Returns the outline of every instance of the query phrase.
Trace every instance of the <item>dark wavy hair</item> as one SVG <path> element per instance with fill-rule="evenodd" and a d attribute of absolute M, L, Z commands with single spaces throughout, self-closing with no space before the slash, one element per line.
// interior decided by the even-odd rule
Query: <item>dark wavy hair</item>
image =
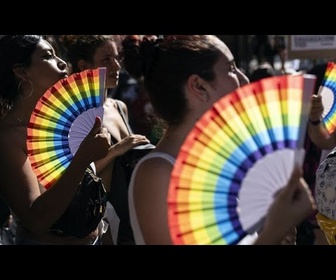
<path fill-rule="evenodd" d="M 134 35 L 130 35 L 123 40 L 123 55 L 125 68 L 131 75 L 137 78 L 142 77 L 144 80 L 144 85 L 152 104 L 156 114 L 164 120 L 170 125 L 180 124 L 183 120 L 189 109 L 183 88 L 189 76 L 195 73 L 207 81 L 213 81 L 215 77 L 213 69 L 214 64 L 219 60 L 221 54 L 213 35 L 167 35 L 163 37 L 159 37 L 155 40 L 147 40 L 145 36 L 142 40 Z"/>
<path fill-rule="evenodd" d="M 65 48 L 67 55 L 72 66 L 73 72 L 81 72 L 77 65 L 78 61 L 82 59 L 91 63 L 93 62 L 93 57 L 96 50 L 99 47 L 105 42 L 110 41 L 116 42 L 116 41 L 113 35 L 62 35 L 59 39 Z"/>
<path fill-rule="evenodd" d="M 17 89 L 18 83 L 14 73 L 13 68 L 16 64 L 21 64 L 26 67 L 30 66 L 31 62 L 31 57 L 36 48 L 37 45 L 43 37 L 42 35 L 4 35 L 0 40 L 0 118 L 4 117 L 11 109 L 13 105 L 14 101 L 17 97 L 18 93 Z"/>

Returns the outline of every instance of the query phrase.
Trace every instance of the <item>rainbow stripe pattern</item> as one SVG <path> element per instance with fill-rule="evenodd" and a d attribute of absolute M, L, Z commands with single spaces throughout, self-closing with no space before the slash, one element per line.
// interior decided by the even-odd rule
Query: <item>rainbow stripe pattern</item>
<path fill-rule="evenodd" d="M 245 179 L 252 168 L 267 155 L 283 150 L 294 150 L 302 147 L 306 128 L 309 109 L 309 99 L 315 84 L 313 83 L 305 90 L 303 74 L 295 76 L 283 76 L 267 78 L 244 86 L 225 96 L 215 103 L 212 108 L 205 113 L 190 132 L 181 148 L 172 172 L 167 201 L 168 205 L 168 219 L 171 237 L 174 244 L 224 244 L 236 244 L 249 233 L 242 223 L 242 214 L 239 208 L 239 194 Z M 283 169 L 290 168 L 286 162 L 279 165 L 279 170 L 273 168 L 277 176 Z M 267 170 L 260 170 L 256 173 L 261 172 L 267 174 Z M 257 187 L 254 188 L 251 193 L 257 193 Z M 277 180 L 269 180 L 268 185 Z M 283 181 L 291 174 L 288 172 Z M 277 160 L 273 158 L 271 162 Z"/>
<path fill-rule="evenodd" d="M 325 73 L 321 84 L 319 88 L 319 93 L 322 97 L 322 101 L 324 109 L 322 116 L 322 120 L 329 133 L 332 134 L 336 127 L 336 70 L 336 64 L 329 61 L 327 64 Z"/>
<path fill-rule="evenodd" d="M 102 107 L 104 99 L 106 68 L 96 68 L 73 74 L 59 81 L 45 92 L 43 96 L 39 99 L 31 116 L 27 131 L 27 143 L 28 155 L 33 169 L 40 183 L 47 189 L 55 183 L 63 173 L 70 163 L 74 155 L 70 150 L 69 135 L 73 122 L 85 112 L 93 108 Z M 96 117 L 94 115 L 91 120 L 86 120 L 89 124 L 88 129 L 92 128 Z M 90 130 L 81 138 L 83 139 Z"/>

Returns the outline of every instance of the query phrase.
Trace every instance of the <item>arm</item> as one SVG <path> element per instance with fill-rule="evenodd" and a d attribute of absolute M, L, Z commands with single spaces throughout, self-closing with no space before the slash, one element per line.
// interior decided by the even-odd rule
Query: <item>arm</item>
<path fill-rule="evenodd" d="M 125 153 L 129 150 L 137 146 L 144 144 L 148 144 L 149 140 L 144 136 L 139 134 L 133 134 L 128 136 L 127 136 L 120 141 L 113 145 L 109 148 L 107 156 L 103 158 L 96 161 L 95 164 L 97 171 L 98 176 L 101 176 L 101 174 L 108 165 L 117 157 Z"/>
<path fill-rule="evenodd" d="M 2 149 L 1 153 L 2 157 L 0 175 L 2 179 L 1 192 L 13 212 L 30 231 L 37 233 L 44 233 L 50 228 L 67 208 L 83 177 L 86 167 L 93 161 L 103 156 L 105 156 L 110 145 L 108 135 L 105 129 L 101 130 L 101 122 L 99 118 L 91 131 L 81 144 L 76 154 L 73 158 L 70 164 L 58 181 L 48 190 L 41 186 L 38 181 L 25 150 L 22 149 L 22 143 L 16 143 L 15 145 L 7 146 L 0 145 Z"/>
<path fill-rule="evenodd" d="M 315 201 L 307 184 L 301 176 L 301 172 L 300 168 L 296 167 L 293 172 L 287 186 L 280 190 L 268 211 L 265 221 L 264 226 L 255 243 L 255 245 L 272 245 L 281 244 L 281 243 L 288 232 L 310 215 L 316 208 Z"/>
<path fill-rule="evenodd" d="M 109 168 L 111 163 L 113 162 L 115 158 L 125 153 L 129 150 L 135 147 L 140 145 L 149 143 L 149 140 L 145 136 L 138 134 L 133 134 L 130 127 L 128 123 L 128 112 L 127 107 L 125 103 L 119 100 L 111 101 L 112 103 L 117 102 L 118 109 L 114 110 L 113 114 L 119 114 L 119 107 L 121 111 L 120 114 L 127 128 L 129 135 L 125 137 L 110 147 L 109 151 L 107 156 L 95 162 L 95 165 L 97 169 L 97 173 L 100 177 L 106 168 Z M 105 125 L 109 130 L 112 136 L 113 134 L 113 129 L 118 129 L 117 124 L 112 124 L 113 127 L 111 127 L 111 123 L 105 123 Z"/>
<path fill-rule="evenodd" d="M 318 148 L 327 150 L 332 149 L 336 146 L 336 131 L 331 136 L 321 121 L 322 117 L 323 109 L 322 99 L 321 95 L 313 95 L 311 98 L 311 109 L 309 117 L 308 126 L 308 134 L 312 141 Z"/>
<path fill-rule="evenodd" d="M 135 175 L 134 186 L 134 205 L 141 231 L 146 245 L 171 245 L 172 243 L 170 236 L 168 224 L 168 217 L 167 210 L 168 212 L 167 196 L 170 178 L 170 174 L 173 166 L 165 160 L 160 158 L 152 158 L 141 163 Z"/>

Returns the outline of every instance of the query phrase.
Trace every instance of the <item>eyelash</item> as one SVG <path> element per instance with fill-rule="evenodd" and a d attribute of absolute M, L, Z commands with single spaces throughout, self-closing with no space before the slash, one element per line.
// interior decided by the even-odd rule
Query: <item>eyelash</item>
<path fill-rule="evenodd" d="M 238 72 L 237 71 L 236 66 L 233 64 L 231 64 L 230 67 L 230 71 L 234 73 Z"/>
<path fill-rule="evenodd" d="M 50 60 L 48 59 L 52 59 L 56 57 L 56 56 L 52 54 L 48 54 L 44 56 L 44 58 Z"/>

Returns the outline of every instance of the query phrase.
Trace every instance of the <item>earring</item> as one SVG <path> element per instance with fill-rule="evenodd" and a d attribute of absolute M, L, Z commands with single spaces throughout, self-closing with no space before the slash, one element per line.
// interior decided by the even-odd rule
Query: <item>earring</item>
<path fill-rule="evenodd" d="M 31 87 L 31 89 L 30 93 L 26 96 L 25 96 L 20 93 L 20 89 L 22 85 L 23 82 L 27 82 L 26 80 L 22 80 L 18 85 L 18 93 L 21 99 L 25 100 L 30 98 L 32 96 L 33 90 L 33 84 L 29 79 L 28 81 Z"/>
<path fill-rule="evenodd" d="M 204 93 L 203 95 L 202 93 L 202 96 L 206 102 L 208 102 L 210 98 L 209 94 L 208 93 Z"/>

